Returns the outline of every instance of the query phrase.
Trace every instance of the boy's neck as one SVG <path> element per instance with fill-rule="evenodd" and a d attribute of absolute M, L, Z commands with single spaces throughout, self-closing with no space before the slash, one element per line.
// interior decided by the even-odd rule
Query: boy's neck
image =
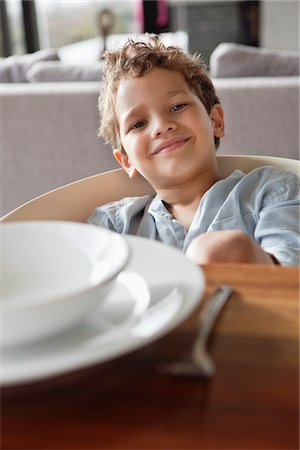
<path fill-rule="evenodd" d="M 186 230 L 188 230 L 192 222 L 201 200 L 206 191 L 212 187 L 212 185 L 221 179 L 221 176 L 218 171 L 213 177 L 202 177 L 184 185 L 174 186 L 168 189 L 158 190 L 157 192 L 164 203 L 166 207 L 176 220 L 182 223 Z"/>

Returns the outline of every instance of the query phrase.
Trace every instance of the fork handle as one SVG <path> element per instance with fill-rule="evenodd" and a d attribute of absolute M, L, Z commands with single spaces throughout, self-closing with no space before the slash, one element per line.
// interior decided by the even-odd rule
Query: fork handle
<path fill-rule="evenodd" d="M 216 320 L 218 316 L 226 302 L 230 297 L 233 292 L 233 288 L 227 285 L 220 285 L 216 290 L 209 298 L 206 303 L 204 308 L 199 318 L 199 333 L 195 345 L 196 346 L 203 345 L 204 347 L 213 327 Z"/>

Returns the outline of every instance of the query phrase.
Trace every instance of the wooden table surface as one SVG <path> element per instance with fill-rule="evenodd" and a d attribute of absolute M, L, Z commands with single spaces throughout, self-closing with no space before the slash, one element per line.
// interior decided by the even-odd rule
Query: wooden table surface
<path fill-rule="evenodd" d="M 216 363 L 217 373 L 212 380 L 170 378 L 161 376 L 156 371 L 158 361 L 178 358 L 186 352 L 194 338 L 198 315 L 203 303 L 192 316 L 168 335 L 139 350 L 109 362 L 34 384 L 3 389 L 1 393 L 1 448 L 22 450 L 67 449 L 140 449 L 158 450 L 195 449 L 298 449 L 299 393 L 298 290 L 299 274 L 298 269 L 271 266 L 225 265 L 204 266 L 207 281 L 206 298 L 219 283 L 229 283 L 234 287 L 235 293 L 226 305 L 214 328 L 209 347 Z"/>

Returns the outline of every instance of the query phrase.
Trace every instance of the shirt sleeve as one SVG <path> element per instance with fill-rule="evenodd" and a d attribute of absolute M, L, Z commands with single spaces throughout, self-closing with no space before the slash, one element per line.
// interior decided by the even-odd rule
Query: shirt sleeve
<path fill-rule="evenodd" d="M 276 178 L 270 181 L 266 188 L 254 234 L 254 237 L 265 251 L 273 255 L 283 265 L 291 266 L 300 264 L 300 245 L 299 222 L 299 178 L 295 175 L 291 173 L 285 172 L 280 179 Z"/>

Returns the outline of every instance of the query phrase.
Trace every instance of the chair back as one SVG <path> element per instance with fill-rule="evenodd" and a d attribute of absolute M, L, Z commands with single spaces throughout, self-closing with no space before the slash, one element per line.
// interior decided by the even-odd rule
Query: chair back
<path fill-rule="evenodd" d="M 122 168 L 98 174 L 66 185 L 42 195 L 20 206 L 4 216 L 0 220 L 2 222 L 28 220 L 61 220 L 85 222 L 92 212 L 95 207 L 129 196 L 140 196 L 154 193 L 153 189 L 145 179 L 140 176 L 130 179 Z M 276 157 L 258 156 L 231 156 L 223 155 L 217 157 L 220 169 L 223 176 L 227 176 L 235 169 L 239 169 L 247 173 L 256 168 L 262 166 L 271 166 L 286 169 L 299 175 L 300 173 L 300 163 L 299 161 Z"/>

